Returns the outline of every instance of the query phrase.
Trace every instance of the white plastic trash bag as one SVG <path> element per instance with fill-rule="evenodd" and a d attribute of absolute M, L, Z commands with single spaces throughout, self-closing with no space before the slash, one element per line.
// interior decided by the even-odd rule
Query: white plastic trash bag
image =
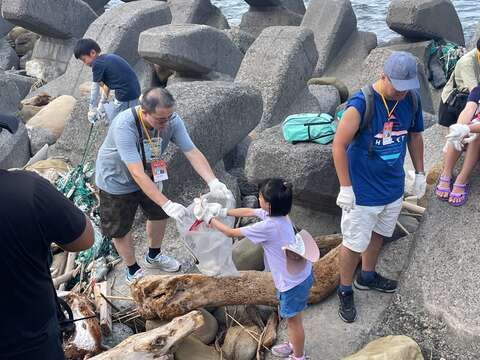
<path fill-rule="evenodd" d="M 194 203 L 188 206 L 187 216 L 176 222 L 178 231 L 183 239 L 186 247 L 198 261 L 197 266 L 201 273 L 210 276 L 238 276 L 239 273 L 234 264 L 232 258 L 232 253 L 233 243 L 231 238 L 227 237 L 219 231 L 213 228 L 209 227 L 203 222 L 191 230 L 196 220 L 193 213 Z M 219 198 L 210 192 L 201 198 L 206 198 L 209 203 L 218 203 L 229 209 L 235 207 L 236 203 L 233 195 L 230 191 L 227 198 Z M 234 221 L 234 217 L 230 217 L 223 219 L 218 219 L 226 225 L 233 227 Z"/>

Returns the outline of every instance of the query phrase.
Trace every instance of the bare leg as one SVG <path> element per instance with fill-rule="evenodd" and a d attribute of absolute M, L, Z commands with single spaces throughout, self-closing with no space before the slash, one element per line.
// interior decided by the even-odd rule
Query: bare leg
<path fill-rule="evenodd" d="M 343 285 L 351 286 L 353 281 L 353 276 L 358 265 L 361 256 L 360 253 L 355 252 L 349 249 L 343 245 L 341 245 L 340 254 L 340 284 Z"/>
<path fill-rule="evenodd" d="M 148 220 L 146 224 L 146 230 L 149 246 L 152 248 L 160 248 L 164 237 L 167 222 L 167 218 L 166 220 L 150 221 Z"/>
<path fill-rule="evenodd" d="M 362 271 L 375 271 L 375 267 L 378 259 L 379 254 L 383 244 L 383 240 L 382 236 L 374 232 L 372 232 L 371 240 L 369 245 L 366 251 L 362 255 Z"/>
<path fill-rule="evenodd" d="M 458 176 L 456 180 L 456 184 L 465 184 L 468 182 L 470 175 L 474 169 L 479 159 L 480 155 L 480 138 L 476 138 L 473 142 L 469 144 L 467 148 L 463 165 L 461 171 Z M 451 193 L 464 193 L 465 189 L 458 187 L 454 187 Z M 459 202 L 461 199 L 456 198 L 452 198 L 450 202 Z"/>
<path fill-rule="evenodd" d="M 288 331 L 288 337 L 293 349 L 293 353 L 295 357 L 301 357 L 304 355 L 304 351 L 305 335 L 302 320 L 302 313 L 300 313 L 295 316 L 287 319 Z"/>
<path fill-rule="evenodd" d="M 129 266 L 133 265 L 136 261 L 135 254 L 135 250 L 133 244 L 133 240 L 132 235 L 130 230 L 124 237 L 118 238 L 113 238 L 113 242 L 117 251 L 122 258 L 126 265 Z"/>
<path fill-rule="evenodd" d="M 443 171 L 441 175 L 443 178 L 450 179 L 452 176 L 454 167 L 460 156 L 461 152 L 457 151 L 451 144 L 448 144 L 447 151 L 444 158 L 444 166 Z M 439 180 L 439 187 L 446 188 L 450 188 L 450 181 L 445 181 Z M 437 196 L 444 198 L 448 198 L 448 193 L 437 192 Z"/>

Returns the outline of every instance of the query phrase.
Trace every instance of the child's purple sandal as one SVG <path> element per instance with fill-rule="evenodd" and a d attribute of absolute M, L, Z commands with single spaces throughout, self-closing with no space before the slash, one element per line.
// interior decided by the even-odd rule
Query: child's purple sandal
<path fill-rule="evenodd" d="M 436 197 L 442 201 L 448 201 L 452 189 L 453 178 L 449 177 L 440 176 L 439 182 L 437 183 L 436 190 Z M 447 182 L 449 183 L 449 187 L 444 187 L 439 185 L 440 183 L 441 182 Z M 445 195 L 446 196 L 441 196 L 441 195 Z"/>
<path fill-rule="evenodd" d="M 459 207 L 463 205 L 467 202 L 468 198 L 469 188 L 469 184 L 454 184 L 453 187 L 455 187 L 460 188 L 464 190 L 462 193 L 456 193 L 450 192 L 449 198 L 448 200 L 449 204 L 455 207 Z M 460 201 L 452 201 L 452 199 L 455 199 Z"/>

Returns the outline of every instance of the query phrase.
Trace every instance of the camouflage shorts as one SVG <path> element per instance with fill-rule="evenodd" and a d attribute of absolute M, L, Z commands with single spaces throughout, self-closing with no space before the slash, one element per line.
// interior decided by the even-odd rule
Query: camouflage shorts
<path fill-rule="evenodd" d="M 130 194 L 116 195 L 110 194 L 104 191 L 100 190 L 100 210 L 101 226 L 103 235 L 112 238 L 119 238 L 124 236 L 131 230 L 135 217 L 139 205 L 147 218 L 150 221 L 163 220 L 168 218 L 162 208 L 145 195 L 141 190 Z"/>

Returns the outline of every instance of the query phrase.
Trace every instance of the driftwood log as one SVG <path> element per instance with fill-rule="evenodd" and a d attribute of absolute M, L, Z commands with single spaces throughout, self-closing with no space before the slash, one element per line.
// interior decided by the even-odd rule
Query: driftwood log
<path fill-rule="evenodd" d="M 131 293 L 138 306 L 139 313 L 146 319 L 159 318 L 163 320 L 168 320 L 202 307 L 248 304 L 257 304 L 274 306 L 278 305 L 273 280 L 271 274 L 267 272 L 251 271 L 242 271 L 238 277 L 211 277 L 199 274 L 167 275 L 152 275 L 141 278 L 131 286 Z M 315 263 L 313 269 L 315 281 L 310 293 L 309 303 L 316 303 L 324 299 L 332 293 L 338 284 L 339 280 L 339 266 L 338 262 L 339 246 Z"/>
<path fill-rule="evenodd" d="M 175 346 L 181 342 L 185 338 L 204 325 L 204 319 L 202 313 L 198 311 L 193 311 L 183 316 L 175 318 L 171 322 L 147 332 L 137 334 L 129 337 L 113 348 L 90 359 L 101 360 L 149 360 L 170 359 L 169 355 L 175 351 Z"/>

